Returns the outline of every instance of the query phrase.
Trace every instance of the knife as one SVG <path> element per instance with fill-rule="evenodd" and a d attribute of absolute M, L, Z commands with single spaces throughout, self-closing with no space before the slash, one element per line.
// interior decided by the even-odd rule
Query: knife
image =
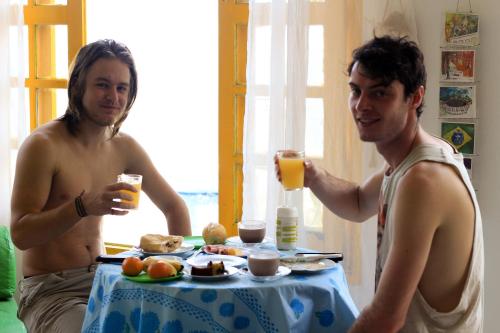
<path fill-rule="evenodd" d="M 289 256 L 281 257 L 280 260 L 286 262 L 311 262 L 316 261 L 322 259 L 329 259 L 338 262 L 343 260 L 343 256 L 342 253 L 298 253 L 294 256 Z"/>

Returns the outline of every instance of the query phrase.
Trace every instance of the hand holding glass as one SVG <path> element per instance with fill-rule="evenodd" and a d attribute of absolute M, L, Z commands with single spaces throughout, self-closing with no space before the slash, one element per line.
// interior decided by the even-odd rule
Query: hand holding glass
<path fill-rule="evenodd" d="M 142 175 L 130 174 L 119 174 L 116 181 L 126 183 L 133 185 L 137 190 L 137 192 L 134 192 L 126 190 L 121 190 L 132 196 L 132 200 L 126 200 L 122 199 L 123 202 L 130 203 L 133 205 L 133 209 L 138 209 L 140 193 L 141 191 L 142 179 Z"/>
<path fill-rule="evenodd" d="M 284 150 L 286 151 L 278 151 L 277 155 L 278 157 L 278 163 L 280 171 L 282 185 L 286 191 L 294 190 L 299 190 L 303 188 L 304 182 L 304 152 L 302 151 Z"/>

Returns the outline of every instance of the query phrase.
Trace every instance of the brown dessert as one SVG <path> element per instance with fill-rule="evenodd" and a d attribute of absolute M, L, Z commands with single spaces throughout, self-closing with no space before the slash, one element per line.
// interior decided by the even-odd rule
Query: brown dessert
<path fill-rule="evenodd" d="M 219 262 L 215 262 L 209 261 L 209 262 L 206 267 L 198 266 L 192 266 L 191 271 L 191 275 L 204 276 L 210 276 L 221 275 L 225 273 L 226 272 L 223 261 Z"/>

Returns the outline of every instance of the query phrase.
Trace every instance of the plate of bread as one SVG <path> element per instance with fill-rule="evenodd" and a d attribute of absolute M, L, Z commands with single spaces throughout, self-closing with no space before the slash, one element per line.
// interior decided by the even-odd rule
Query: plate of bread
<path fill-rule="evenodd" d="M 157 255 L 172 254 L 176 255 L 185 253 L 190 251 L 194 249 L 194 244 L 184 243 L 183 240 L 183 236 L 173 235 L 147 234 L 141 237 L 139 247 L 137 247 L 138 250 L 146 255 Z"/>

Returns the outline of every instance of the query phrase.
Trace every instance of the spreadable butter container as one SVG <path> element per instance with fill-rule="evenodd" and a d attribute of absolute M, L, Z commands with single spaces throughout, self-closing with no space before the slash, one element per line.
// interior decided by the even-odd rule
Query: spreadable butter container
<path fill-rule="evenodd" d="M 297 247 L 298 231 L 298 212 L 297 208 L 293 207 L 278 207 L 277 210 L 276 233 L 276 242 L 278 250 L 292 250 Z"/>

